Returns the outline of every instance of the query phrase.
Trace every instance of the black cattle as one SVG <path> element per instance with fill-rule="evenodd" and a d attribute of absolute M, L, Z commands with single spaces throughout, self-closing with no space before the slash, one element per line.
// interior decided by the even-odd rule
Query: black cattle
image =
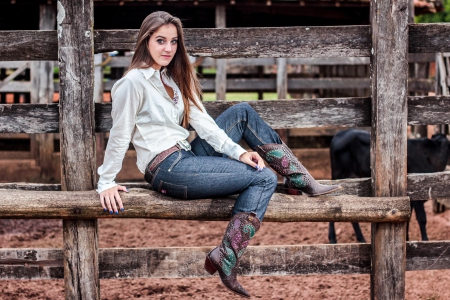
<path fill-rule="evenodd" d="M 331 142 L 330 149 L 332 173 L 332 179 L 371 177 L 370 164 L 370 133 L 361 130 L 349 129 L 338 133 L 334 136 Z M 426 138 L 412 139 L 407 139 L 407 173 L 430 173 L 443 171 L 446 167 L 449 154 L 450 143 L 444 134 L 436 134 L 430 139 Z M 424 204 L 428 199 L 411 201 L 411 209 L 414 209 L 420 229 L 422 240 L 428 240 L 426 229 L 426 216 Z M 365 242 L 365 240 L 358 223 L 352 223 L 358 242 Z M 334 223 L 329 223 L 329 239 L 330 243 L 337 243 L 334 225 Z"/>

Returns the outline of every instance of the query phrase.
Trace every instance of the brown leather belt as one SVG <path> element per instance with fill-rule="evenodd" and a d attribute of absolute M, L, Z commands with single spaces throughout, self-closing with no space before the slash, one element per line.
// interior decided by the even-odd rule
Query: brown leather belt
<path fill-rule="evenodd" d="M 149 183 L 151 183 L 152 175 L 152 174 L 167 157 L 181 148 L 177 143 L 176 145 L 158 154 L 155 158 L 151 160 L 146 169 L 146 171 L 144 176 L 145 180 Z"/>

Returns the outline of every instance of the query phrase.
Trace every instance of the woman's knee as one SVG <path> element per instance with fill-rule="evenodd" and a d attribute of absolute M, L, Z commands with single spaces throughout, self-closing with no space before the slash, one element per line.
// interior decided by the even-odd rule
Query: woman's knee
<path fill-rule="evenodd" d="M 277 176 L 270 168 L 266 167 L 265 167 L 262 172 L 264 177 L 265 184 L 267 188 L 273 189 L 274 192 L 277 186 L 278 180 L 278 178 Z"/>

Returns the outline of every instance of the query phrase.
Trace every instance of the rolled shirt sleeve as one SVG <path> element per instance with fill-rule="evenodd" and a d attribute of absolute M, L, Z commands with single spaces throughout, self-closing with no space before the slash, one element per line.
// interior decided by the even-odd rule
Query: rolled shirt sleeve
<path fill-rule="evenodd" d="M 192 103 L 190 105 L 190 123 L 200 137 L 205 140 L 218 152 L 223 153 L 231 157 L 237 161 L 241 155 L 247 151 L 239 145 L 231 140 L 223 130 L 221 129 L 207 112 L 201 102 L 197 98 L 197 102 L 201 108 L 201 110 Z"/>
<path fill-rule="evenodd" d="M 140 96 L 132 81 L 128 78 L 124 77 L 115 84 L 112 90 L 112 110 L 111 114 L 113 122 L 104 158 L 104 163 L 98 169 L 98 173 L 100 177 L 98 182 L 97 191 L 99 193 L 117 185 L 115 181 L 116 176 L 122 167 L 122 163 L 132 137 L 136 122 L 136 117 L 140 104 Z"/>

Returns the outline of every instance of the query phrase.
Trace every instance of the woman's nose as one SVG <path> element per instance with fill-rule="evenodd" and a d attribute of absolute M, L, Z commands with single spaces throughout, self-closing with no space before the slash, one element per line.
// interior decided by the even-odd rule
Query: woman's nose
<path fill-rule="evenodd" d="M 171 52 L 172 51 L 172 47 L 171 43 L 168 43 L 165 48 L 166 53 L 167 52 Z"/>

